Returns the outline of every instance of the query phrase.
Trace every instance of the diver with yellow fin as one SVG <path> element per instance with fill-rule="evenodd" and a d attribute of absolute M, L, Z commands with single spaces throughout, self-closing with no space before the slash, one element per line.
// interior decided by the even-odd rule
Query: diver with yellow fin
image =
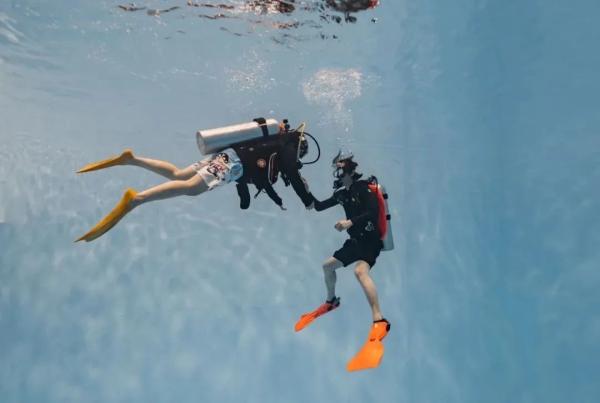
<path fill-rule="evenodd" d="M 350 238 L 345 241 L 342 247 L 323 263 L 324 278 L 327 292 L 326 302 L 313 311 L 301 316 L 295 326 L 295 331 L 300 331 L 317 318 L 339 307 L 341 298 L 335 296 L 336 270 L 356 262 L 354 272 L 366 296 L 372 311 L 373 322 L 367 341 L 358 353 L 348 362 L 347 369 L 351 371 L 378 367 L 384 354 L 383 341 L 390 329 L 390 323 L 382 316 L 375 285 L 369 273 L 381 251 L 393 249 L 393 240 L 389 223 L 390 217 L 387 205 L 387 194 L 384 187 L 378 183 L 376 178 L 372 177 L 367 180 L 361 180 L 362 175 L 356 172 L 357 163 L 353 159 L 353 153 L 340 151 L 332 161 L 334 172 L 334 193 L 329 199 L 322 201 L 315 200 L 314 207 L 318 212 L 340 204 L 344 207 L 346 218 L 335 223 L 335 229 L 339 231 L 347 230 Z"/>
<path fill-rule="evenodd" d="M 171 180 L 140 192 L 128 188 L 114 209 L 85 234 L 75 241 L 90 241 L 96 239 L 111 229 L 129 212 L 144 203 L 185 195 L 195 196 L 235 181 L 241 209 L 247 209 L 250 204 L 250 196 L 248 184 L 253 184 L 258 191 L 254 198 L 264 191 L 282 210 L 286 210 L 281 199 L 272 187 L 280 175 L 286 186 L 291 185 L 307 209 L 312 209 L 314 198 L 308 190 L 308 185 L 299 172 L 303 165 L 311 164 L 319 160 L 320 150 L 315 138 L 304 131 L 305 123 L 292 131 L 286 119 L 281 125 L 276 119 L 256 118 L 252 122 L 212 129 L 198 131 L 196 137 L 199 150 L 207 157 L 181 170 L 169 162 L 136 156 L 129 148 L 118 156 L 86 165 L 76 172 L 84 173 L 121 165 L 139 166 Z M 317 144 L 318 155 L 315 160 L 304 163 L 300 161 L 308 152 L 308 136 Z"/>

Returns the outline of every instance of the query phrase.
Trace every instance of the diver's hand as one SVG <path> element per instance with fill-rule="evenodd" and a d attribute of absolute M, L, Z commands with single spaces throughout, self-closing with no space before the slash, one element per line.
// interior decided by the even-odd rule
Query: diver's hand
<path fill-rule="evenodd" d="M 339 220 L 335 225 L 335 229 L 341 232 L 342 231 L 349 229 L 353 224 L 351 220 Z"/>
<path fill-rule="evenodd" d="M 314 207 L 314 203 L 315 205 L 314 201 L 312 202 L 307 206 L 306 207 L 307 210 L 312 210 Z"/>
<path fill-rule="evenodd" d="M 279 205 L 280 209 L 283 211 L 287 211 L 287 207 L 286 209 L 283 205 Z"/>

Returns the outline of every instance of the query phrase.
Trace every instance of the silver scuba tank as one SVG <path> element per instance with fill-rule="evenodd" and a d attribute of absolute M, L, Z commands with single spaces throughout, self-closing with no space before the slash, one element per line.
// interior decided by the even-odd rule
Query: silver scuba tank
<path fill-rule="evenodd" d="M 387 230 L 385 235 L 382 240 L 383 244 L 383 251 L 388 251 L 394 249 L 394 244 L 391 225 L 391 216 L 389 212 L 388 201 L 388 195 L 386 190 L 384 186 L 378 183 L 379 190 L 383 197 L 385 207 L 385 211 L 387 224 Z"/>
<path fill-rule="evenodd" d="M 197 144 L 202 154 L 208 154 L 220 151 L 234 144 L 263 136 L 275 135 L 279 133 L 279 122 L 273 119 L 258 118 L 251 122 L 211 129 L 203 130 L 199 130 L 196 134 Z"/>

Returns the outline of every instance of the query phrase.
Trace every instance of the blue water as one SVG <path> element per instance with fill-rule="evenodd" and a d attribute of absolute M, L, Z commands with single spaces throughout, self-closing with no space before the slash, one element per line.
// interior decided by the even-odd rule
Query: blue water
<path fill-rule="evenodd" d="M 600 144 L 598 23 L 599 3 L 586 2 L 384 1 L 377 9 L 356 13 L 357 23 L 326 22 L 317 11 L 299 10 L 289 15 L 232 13 L 237 18 L 207 19 L 218 11 L 188 7 L 180 0 L 137 3 L 153 9 L 180 8 L 157 16 L 119 10 L 115 1 L 1 1 L 0 8 L 0 402 L 596 402 L 600 400 L 600 249 Z M 325 298 L 320 265 L 345 239 L 332 228 L 342 208 L 317 214 L 305 210 L 292 192 L 278 184 L 289 211 L 281 212 L 263 195 L 246 211 L 240 211 L 233 185 L 195 198 L 181 198 L 144 205 L 95 243 L 72 243 L 114 205 L 126 186 L 141 189 L 163 182 L 160 177 L 129 166 L 76 176 L 75 169 L 131 146 L 137 153 L 186 165 L 200 158 L 194 139 L 195 130 L 248 121 L 257 116 L 289 118 L 294 126 L 303 120 L 322 145 L 323 160 L 302 170 L 318 198 L 331 192 L 330 159 L 342 144 L 354 150 L 362 172 L 377 175 L 389 190 L 396 250 L 383 253 L 373 271 L 384 315 L 393 323 L 383 362 L 377 370 L 347 374 L 345 364 L 363 342 L 370 324 L 370 311 L 350 268 L 337 275 L 342 307 L 297 335 L 292 327 L 299 314 L 317 306 Z M 278 29 L 274 23 L 304 22 L 298 28 Z"/>

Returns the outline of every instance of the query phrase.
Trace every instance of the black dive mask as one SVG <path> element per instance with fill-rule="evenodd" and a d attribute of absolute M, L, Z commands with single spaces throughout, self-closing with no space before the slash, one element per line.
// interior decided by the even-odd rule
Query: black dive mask
<path fill-rule="evenodd" d="M 332 162 L 333 169 L 333 175 L 334 179 L 333 188 L 338 189 L 344 186 L 343 181 L 343 177 L 346 175 L 351 175 L 353 182 L 361 178 L 363 174 L 356 173 L 355 170 L 358 165 L 353 159 L 352 153 L 344 155 L 340 152 L 334 159 Z"/>
<path fill-rule="evenodd" d="M 336 189 L 343 187 L 343 177 L 347 174 L 351 174 L 355 168 L 356 164 L 349 164 L 350 160 L 347 160 L 343 167 L 336 166 L 333 172 L 334 182 L 333 186 L 335 190 Z M 354 174 L 353 179 L 354 177 L 356 174 Z"/>

